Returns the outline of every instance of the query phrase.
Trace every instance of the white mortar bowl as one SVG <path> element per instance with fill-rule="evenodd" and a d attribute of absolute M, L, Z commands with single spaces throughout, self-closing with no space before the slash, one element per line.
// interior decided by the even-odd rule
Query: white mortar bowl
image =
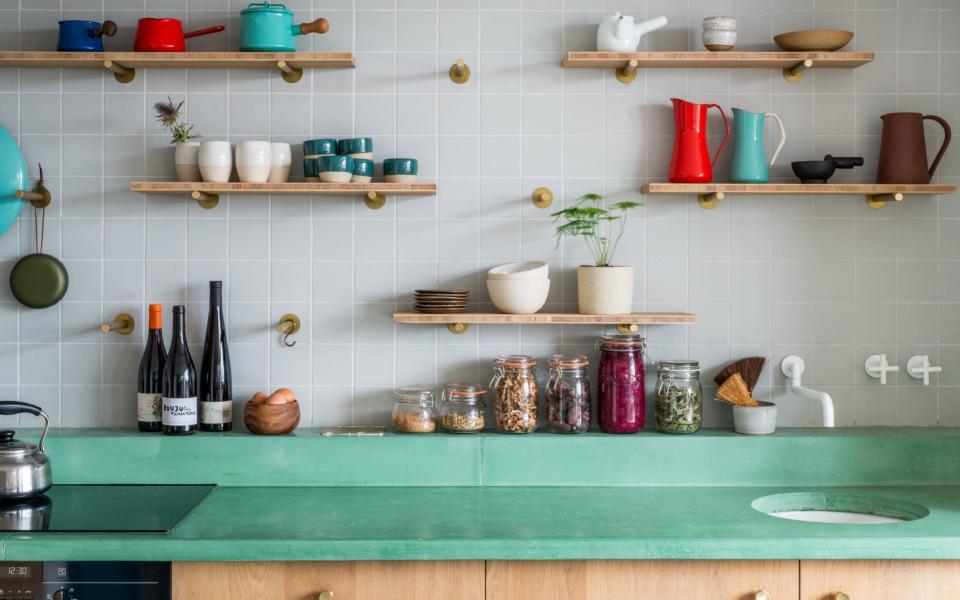
<path fill-rule="evenodd" d="M 488 271 L 488 279 L 506 280 L 511 279 L 548 279 L 549 275 L 549 265 L 544 261 L 528 261 L 501 265 L 493 268 Z"/>
<path fill-rule="evenodd" d="M 771 402 L 758 401 L 759 406 L 755 407 L 733 405 L 734 430 L 738 433 L 752 435 L 763 435 L 775 433 L 777 414 L 777 406 Z"/>
<path fill-rule="evenodd" d="M 540 310 L 546 302 L 550 288 L 550 279 L 487 279 L 487 289 L 492 302 L 499 311 L 509 314 L 533 314 Z"/>

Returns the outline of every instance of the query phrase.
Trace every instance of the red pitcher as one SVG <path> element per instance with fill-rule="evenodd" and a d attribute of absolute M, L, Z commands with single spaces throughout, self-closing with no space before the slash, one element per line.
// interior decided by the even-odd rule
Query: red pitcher
<path fill-rule="evenodd" d="M 729 125 L 723 109 L 718 104 L 697 104 L 673 97 L 675 125 L 675 138 L 668 180 L 673 183 L 710 183 L 713 178 L 713 166 L 729 135 Z M 709 158 L 706 134 L 707 113 L 712 106 L 720 111 L 725 127 L 724 136 L 712 160 Z"/>

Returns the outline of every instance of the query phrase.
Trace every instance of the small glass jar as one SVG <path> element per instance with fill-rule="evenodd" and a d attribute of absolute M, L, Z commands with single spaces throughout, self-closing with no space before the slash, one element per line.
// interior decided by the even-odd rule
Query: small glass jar
<path fill-rule="evenodd" d="M 530 433 L 536 430 L 538 423 L 537 403 L 539 392 L 536 377 L 537 360 L 529 356 L 519 355 L 499 356 L 494 362 L 494 376 L 489 386 L 494 392 L 495 402 L 494 406 L 496 430 L 506 433 Z"/>
<path fill-rule="evenodd" d="M 591 394 L 589 377 L 586 369 L 589 364 L 587 357 L 582 355 L 552 355 L 549 360 L 549 378 L 546 389 L 546 409 L 550 428 L 555 431 L 565 433 L 580 433 L 588 430 L 590 425 Z"/>
<path fill-rule="evenodd" d="M 395 388 L 395 403 L 392 415 L 393 430 L 400 433 L 431 433 L 436 430 L 437 422 L 433 389 L 429 387 L 412 386 Z"/>
<path fill-rule="evenodd" d="M 483 430 L 485 426 L 485 419 L 483 398 L 487 390 L 480 386 L 472 384 L 451 383 L 444 386 L 441 395 L 441 402 L 439 412 L 439 419 L 440 425 L 445 431 L 453 433 L 474 433 Z"/>
<path fill-rule="evenodd" d="M 603 431 L 610 433 L 634 433 L 643 429 L 645 418 L 645 367 L 644 363 L 645 339 L 638 335 L 626 335 L 615 334 L 603 336 L 596 344 L 601 351 L 599 367 L 598 421 Z"/>
<path fill-rule="evenodd" d="M 702 387 L 699 379 L 700 369 L 698 361 L 684 360 L 672 360 L 658 362 L 658 379 L 656 409 L 656 424 L 658 431 L 666 433 L 696 433 L 702 426 Z"/>

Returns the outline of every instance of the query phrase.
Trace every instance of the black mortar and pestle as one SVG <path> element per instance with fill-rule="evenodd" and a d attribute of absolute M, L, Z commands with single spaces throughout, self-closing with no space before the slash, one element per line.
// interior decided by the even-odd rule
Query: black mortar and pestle
<path fill-rule="evenodd" d="M 861 157 L 835 157 L 828 154 L 823 160 L 805 161 L 796 161 L 791 163 L 792 168 L 796 176 L 800 179 L 801 183 L 808 184 L 825 184 L 838 168 L 843 169 L 850 169 L 864 164 L 864 159 Z"/>

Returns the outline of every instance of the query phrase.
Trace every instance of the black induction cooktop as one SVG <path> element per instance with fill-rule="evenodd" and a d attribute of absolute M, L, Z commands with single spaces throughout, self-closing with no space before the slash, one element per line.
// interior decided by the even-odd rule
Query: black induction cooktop
<path fill-rule="evenodd" d="M 0 532 L 16 531 L 165 533 L 172 530 L 214 489 L 215 485 L 55 485 L 44 495 L 34 499 L 10 503 L 0 503 Z"/>

